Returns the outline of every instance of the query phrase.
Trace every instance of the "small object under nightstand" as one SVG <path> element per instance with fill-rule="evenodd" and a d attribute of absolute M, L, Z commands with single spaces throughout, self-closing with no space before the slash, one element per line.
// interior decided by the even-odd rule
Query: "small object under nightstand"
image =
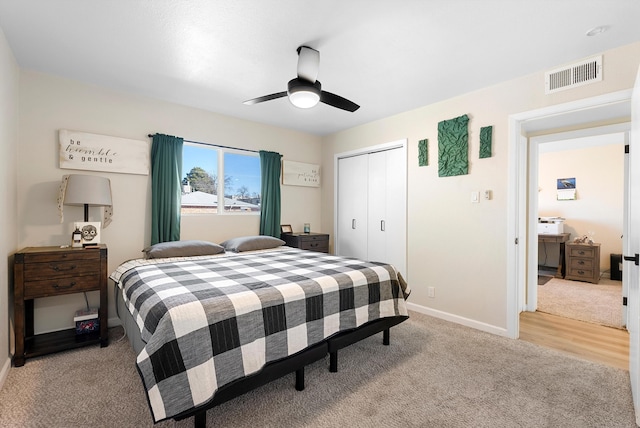
<path fill-rule="evenodd" d="M 15 345 L 14 366 L 19 367 L 25 364 L 25 359 L 50 353 L 98 343 L 103 347 L 108 346 L 107 318 L 107 246 L 102 244 L 96 249 L 49 247 L 27 247 L 15 254 L 14 261 L 14 307 Z M 99 331 L 78 335 L 75 328 L 41 334 L 34 334 L 34 299 L 90 291 L 100 291 L 100 306 L 98 311 Z"/>
<path fill-rule="evenodd" d="M 284 240 L 287 246 L 308 250 L 327 253 L 329 252 L 329 234 L 309 232 L 310 233 L 285 233 L 281 234 L 281 239 Z"/>

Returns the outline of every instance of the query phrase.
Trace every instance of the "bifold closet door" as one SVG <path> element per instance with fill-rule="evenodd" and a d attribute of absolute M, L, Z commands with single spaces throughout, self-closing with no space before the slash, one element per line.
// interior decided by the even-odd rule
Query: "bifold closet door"
<path fill-rule="evenodd" d="M 367 260 L 367 221 L 368 161 L 367 154 L 338 159 L 338 203 L 337 226 L 337 254 L 347 257 L 352 257 Z"/>
<path fill-rule="evenodd" d="M 405 265 L 406 253 L 406 170 L 402 149 L 392 149 L 368 154 L 368 241 L 367 260 L 388 263 L 394 265 L 398 271 L 406 275 Z"/>

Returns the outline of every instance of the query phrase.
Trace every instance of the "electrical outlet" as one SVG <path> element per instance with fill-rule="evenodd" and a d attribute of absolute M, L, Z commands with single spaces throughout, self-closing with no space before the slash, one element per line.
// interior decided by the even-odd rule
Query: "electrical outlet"
<path fill-rule="evenodd" d="M 484 199 L 487 200 L 491 200 L 492 196 L 492 191 L 490 190 L 485 190 L 484 193 Z"/>
<path fill-rule="evenodd" d="M 428 287 L 428 297 L 433 298 L 435 298 L 435 288 L 433 287 Z"/>

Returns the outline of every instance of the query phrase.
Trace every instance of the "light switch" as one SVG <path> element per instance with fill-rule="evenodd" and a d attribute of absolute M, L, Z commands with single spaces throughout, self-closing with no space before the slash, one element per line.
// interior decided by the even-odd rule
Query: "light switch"
<path fill-rule="evenodd" d="M 471 202 L 474 203 L 479 203 L 480 197 L 480 192 L 478 191 L 475 191 L 471 192 Z"/>

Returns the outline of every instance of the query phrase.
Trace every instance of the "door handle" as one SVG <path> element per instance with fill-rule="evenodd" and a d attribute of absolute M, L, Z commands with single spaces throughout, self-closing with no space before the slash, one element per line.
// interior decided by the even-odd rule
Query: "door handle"
<path fill-rule="evenodd" d="M 352 219 L 352 229 L 356 229 L 356 219 Z"/>
<path fill-rule="evenodd" d="M 380 225 L 380 230 L 384 232 L 385 230 L 385 221 L 383 220 L 381 220 Z"/>
<path fill-rule="evenodd" d="M 640 255 L 636 253 L 634 256 L 623 256 L 624 260 L 629 261 L 633 261 L 636 266 L 640 265 Z"/>

